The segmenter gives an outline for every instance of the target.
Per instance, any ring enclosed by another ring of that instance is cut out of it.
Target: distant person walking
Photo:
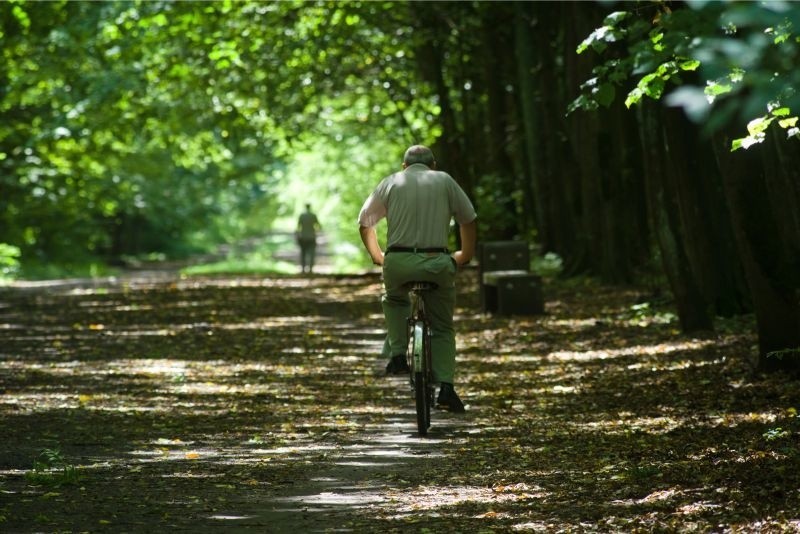
[[[309,273],[313,272],[314,262],[315,264],[317,230],[321,230],[321,226],[316,215],[311,210],[311,205],[306,203],[306,211],[301,214],[298,219],[297,228],[295,233],[298,244],[300,248],[300,260],[302,273],[305,273],[307,267]]]

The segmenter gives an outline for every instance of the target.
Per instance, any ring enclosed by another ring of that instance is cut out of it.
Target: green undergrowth
[[[268,236],[252,247],[233,247],[223,258],[190,266],[180,270],[184,275],[235,274],[291,274],[297,272],[297,264],[281,258],[289,254],[292,248],[296,247],[290,234],[277,234]]]

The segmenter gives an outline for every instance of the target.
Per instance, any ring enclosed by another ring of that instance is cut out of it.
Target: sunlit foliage
[[[0,40],[5,68],[0,77],[0,166],[2,170],[0,204],[0,240],[21,248],[23,265],[56,262],[70,264],[97,257],[110,259],[156,251],[178,252],[265,229],[280,212],[282,199],[276,197],[280,172],[292,163],[296,150],[323,148],[343,163],[364,158],[353,151],[377,150],[383,146],[369,142],[376,132],[396,131],[391,154],[378,154],[385,161],[398,160],[401,146],[412,137],[429,143],[436,131],[429,126],[436,106],[408,73],[413,71],[413,44],[404,8],[383,3],[347,4],[293,2],[255,3],[87,2],[9,3],[0,4]],[[332,187],[358,172],[361,185],[367,180],[364,168],[357,167],[328,178]],[[256,222],[246,217],[255,207],[262,216]]]
[[[672,10],[669,2],[629,5],[632,9],[612,13],[576,50],[582,54],[590,48],[601,54],[605,61],[593,69],[596,76],[584,82],[583,93],[572,104],[570,109],[593,109],[600,105],[607,106],[614,100],[618,87],[626,92],[625,105],[635,105],[644,97],[666,100],[668,104],[681,107],[696,120],[706,122],[706,129],[713,131],[732,120],[748,125],[746,137],[734,140],[732,151],[762,142],[770,124],[775,121],[790,136],[798,136],[796,111],[800,108],[800,96],[797,92],[800,76],[796,67],[800,54],[800,8],[793,2],[697,2],[686,2],[690,7]]]

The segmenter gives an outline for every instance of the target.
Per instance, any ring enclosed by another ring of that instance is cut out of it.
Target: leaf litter
[[[667,306],[641,306],[645,289],[548,280],[546,314],[532,317],[493,317],[479,311],[475,272],[467,269],[460,279],[457,318],[459,357],[457,388],[469,409],[464,417],[436,411],[428,438],[416,436],[411,395],[405,379],[383,377],[380,281],[376,275],[261,278],[253,276],[130,280],[124,284],[41,290],[3,289],[0,303],[0,530],[12,532],[179,529],[186,530],[341,532],[644,531],[786,532],[800,530],[800,426],[797,419],[798,383],[783,375],[755,375],[747,364],[756,342],[746,322],[694,337],[679,334]],[[56,451],[62,464],[30,475],[43,450]]]

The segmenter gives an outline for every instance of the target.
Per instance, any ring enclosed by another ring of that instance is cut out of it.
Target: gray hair
[[[411,165],[417,163],[422,163],[432,168],[435,163],[435,159],[432,151],[428,147],[421,145],[414,145],[406,150],[403,161],[407,165]]]

